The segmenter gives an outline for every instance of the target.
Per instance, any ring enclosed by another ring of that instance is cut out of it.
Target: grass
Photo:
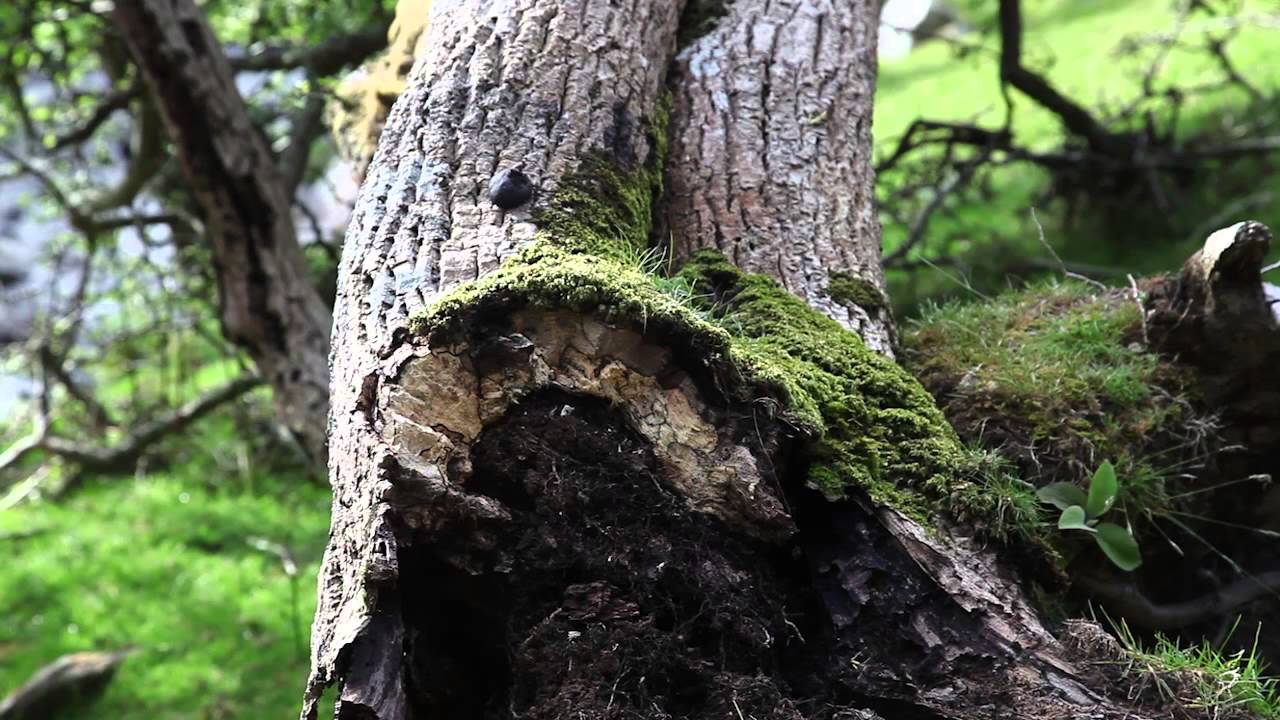
[[[953,302],[929,306],[904,334],[905,360],[939,401],[963,438],[978,445],[1001,448],[1040,484],[1056,480],[1083,482],[1104,459],[1113,459],[1123,479],[1124,499],[1153,512],[1165,503],[1158,454],[1190,413],[1189,378],[1141,345],[1141,324],[1137,305],[1125,291],[1103,291],[1082,282],[1045,282],[980,303]]]
[[[282,718],[296,715],[308,666],[309,627],[315,604],[315,578],[326,538],[329,510],[329,489],[268,461],[247,469],[235,415],[227,411],[207,420],[183,438],[184,458],[164,469],[128,477],[96,479],[63,502],[26,504],[0,514],[0,535],[35,530],[31,538],[4,540],[5,562],[0,564],[0,635],[0,695],[7,694],[40,667],[66,652],[134,647],[137,651],[124,662],[103,698],[80,718]],[[278,553],[284,548],[298,568],[291,573]]]
[[[1057,251],[1069,262],[1095,267],[1122,282],[1125,272],[1144,274],[1176,269],[1212,230],[1249,217],[1280,227],[1280,194],[1260,189],[1259,177],[1272,171],[1261,162],[1247,161],[1204,173],[1204,178],[1177,193],[1171,210],[1160,212],[1129,206],[1107,214],[1083,206],[1072,219],[1062,203],[1045,207],[1039,199],[1050,179],[1041,169],[1019,164],[996,167],[984,181],[984,190],[953,202],[930,223],[926,250],[916,249],[908,258],[960,258],[964,269],[940,272],[927,266],[888,273],[891,295],[900,312],[912,313],[928,297],[959,296],[968,281],[985,293],[1003,286],[1012,257],[1048,260],[1029,210],[1037,205]],[[1024,64],[1044,74],[1059,90],[1106,118],[1138,95],[1138,81],[1152,57],[1151,49],[1127,56],[1115,52],[1124,39],[1173,30],[1178,15],[1172,0],[1024,0]],[[998,84],[998,38],[991,30],[995,3],[985,3],[969,15],[972,23],[989,31],[966,38],[977,48],[961,56],[944,42],[925,43],[903,58],[880,64],[874,123],[878,157],[886,157],[913,120],[922,117],[1000,127],[1006,115]],[[1184,136],[1212,127],[1222,138],[1238,134],[1244,118],[1257,116],[1246,92],[1233,87],[1197,97],[1183,108],[1181,128]],[[1231,60],[1263,91],[1280,89],[1280,66],[1268,59],[1275,44],[1276,29],[1249,28],[1230,44]],[[1042,150],[1058,146],[1063,138],[1056,118],[1015,91],[1011,94],[1017,143]],[[1170,54],[1157,87],[1193,87],[1218,77],[1216,67],[1208,57],[1179,49]],[[906,237],[907,229],[885,217],[884,249],[891,253]],[[1198,43],[1208,36],[1206,23],[1197,20],[1184,29],[1183,39]],[[905,173],[896,170],[881,177],[881,192],[908,181]],[[1274,13],[1274,7],[1259,0],[1243,0],[1243,13]]]
[[[1280,720],[1280,679],[1268,675],[1256,651],[1256,637],[1253,649],[1224,656],[1206,642],[1186,647],[1162,635],[1157,635],[1152,646],[1145,648],[1123,621],[1116,629],[1116,634],[1126,657],[1127,673],[1144,686],[1154,686],[1164,700],[1183,700],[1189,707],[1205,709],[1214,718],[1252,718],[1258,720]]]

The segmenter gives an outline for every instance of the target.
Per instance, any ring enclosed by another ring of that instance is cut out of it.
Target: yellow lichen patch
[[[328,108],[329,119],[335,141],[342,157],[356,165],[358,173],[362,175],[371,160],[390,108],[405,88],[407,76],[417,55],[416,48],[426,29],[432,0],[403,0],[397,3],[395,18],[388,32],[388,49],[352,73],[340,83]]]

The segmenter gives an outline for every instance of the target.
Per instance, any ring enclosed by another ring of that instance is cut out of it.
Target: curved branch
[[[139,96],[139,87],[135,84],[126,89],[112,91],[98,105],[85,123],[57,137],[51,147],[51,151],[56,152],[69,146],[79,144],[89,139],[104,122],[115,112],[126,108],[131,101]]]
[[[1255,576],[1242,578],[1209,594],[1181,602],[1166,604],[1156,604],[1134,585],[1114,576],[1106,578],[1088,575],[1076,578],[1080,585],[1097,597],[1103,599],[1129,623],[1148,630],[1170,630],[1184,627],[1225,615],[1265,596],[1280,593],[1280,569]]]
[[[41,451],[73,461],[83,470],[101,472],[117,471],[131,467],[145,451],[166,436],[179,431],[223,405],[237,399],[263,383],[262,379],[255,375],[244,375],[172,411],[140,424],[114,445],[103,447],[86,446],[77,441],[49,434],[47,415],[38,419],[36,429],[29,435],[13,445],[0,455],[0,471],[7,469],[35,451]]]
[[[298,47],[291,45],[274,45],[252,55],[231,59],[232,68],[236,71],[254,71],[287,70],[303,67],[318,75],[332,75],[344,67],[358,64],[387,46],[387,33],[390,26],[390,18],[384,18],[367,27],[352,33],[335,37],[314,47]]]
[[[1103,126],[1082,106],[1058,92],[1043,76],[1027,69],[1021,64],[1022,38],[1021,0],[999,0],[999,21],[1001,40],[1000,74],[1002,82],[1011,85],[1038,104],[1058,116],[1068,131],[1086,140],[1091,150],[1104,151],[1114,145],[1117,137]]]

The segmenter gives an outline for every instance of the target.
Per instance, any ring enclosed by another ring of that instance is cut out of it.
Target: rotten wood
[[[534,235],[530,205],[505,212],[487,201],[489,178],[502,168],[520,166],[536,185],[535,205],[594,152],[623,165],[643,161],[651,150],[641,121],[654,115],[668,59],[674,51],[680,3],[594,0],[519,0],[499,6],[455,2],[434,8],[409,85],[393,108],[349,225],[339,277],[334,339],[331,483],[336,494],[330,542],[320,577],[320,597],[313,633],[313,667],[303,716],[313,716],[320,693],[342,675],[339,717],[403,718],[409,699],[399,675],[403,623],[382,605],[395,602],[399,560],[393,521],[406,511],[386,499],[399,486],[418,487],[442,508],[453,505],[458,516],[484,517],[498,512],[493,503],[468,496],[431,478],[452,472],[423,460],[407,462],[426,449],[393,445],[384,434],[390,389],[402,385],[403,354],[415,352],[404,331],[408,316],[443,291],[490,272]],[[451,386],[460,408],[475,386]],[[449,422],[425,422],[426,429],[449,428]],[[452,411],[444,405],[433,410],[446,416]],[[449,443],[466,444],[440,431]]]

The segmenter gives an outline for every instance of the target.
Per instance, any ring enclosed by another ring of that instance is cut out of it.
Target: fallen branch
[[[117,668],[133,650],[124,650],[113,652],[82,652],[65,655],[39,670],[29,681],[0,701],[0,720],[31,720],[60,717],[73,706],[94,701],[105,690]]]
[[[1176,603],[1158,604],[1152,601],[1136,586],[1116,576],[1104,577],[1085,575],[1073,579],[1094,596],[1103,600],[1121,617],[1130,624],[1148,630],[1174,630],[1226,615],[1260,598],[1280,593],[1280,571],[1272,571],[1254,576],[1245,577],[1203,596]]]

